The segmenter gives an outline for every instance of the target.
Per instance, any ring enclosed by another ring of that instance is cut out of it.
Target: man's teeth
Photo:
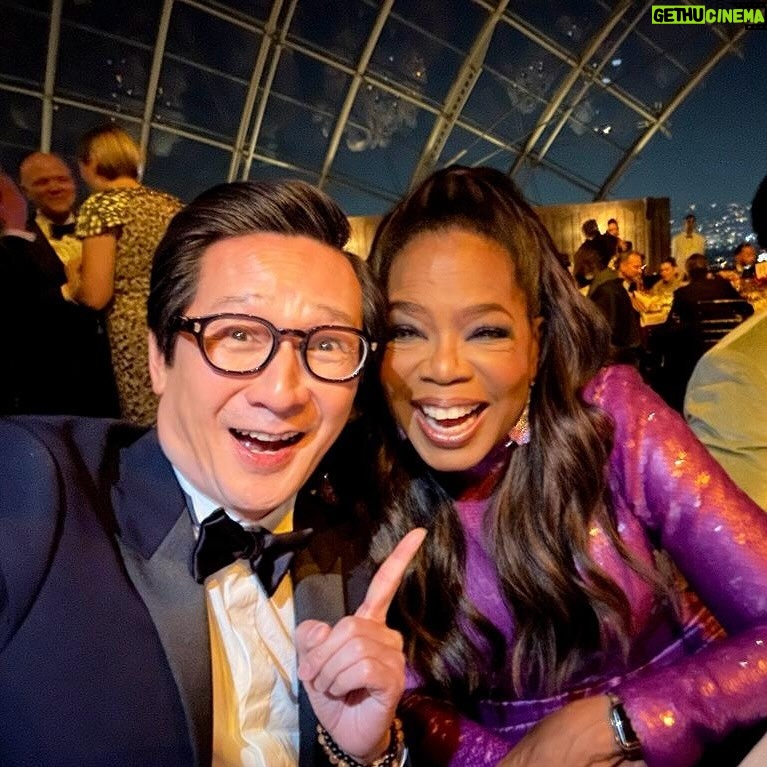
[[[247,438],[261,442],[283,442],[295,438],[298,434],[298,432],[294,432],[281,434],[274,434],[255,431],[246,431],[234,429],[235,433],[243,438]]]
[[[467,405],[461,406],[441,407],[429,405],[425,405],[420,408],[426,417],[437,421],[446,420],[450,420],[463,418],[478,409],[477,405],[471,406]]]

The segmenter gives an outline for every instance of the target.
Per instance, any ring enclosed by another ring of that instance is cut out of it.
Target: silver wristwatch
[[[623,754],[624,758],[629,761],[638,761],[643,758],[641,744],[638,739],[620,699],[612,693],[607,693],[610,704],[609,720],[615,739]]]

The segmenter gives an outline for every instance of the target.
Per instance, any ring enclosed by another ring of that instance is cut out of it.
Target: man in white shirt
[[[685,217],[684,224],[684,230],[672,238],[671,248],[672,250],[672,256],[678,264],[684,263],[689,256],[697,253],[705,256],[706,241],[704,237],[696,231],[696,218],[691,212]]]
[[[393,766],[403,764],[406,755],[395,711],[405,683],[402,638],[384,624],[389,604],[424,531],[412,531],[371,579],[367,545],[372,526],[336,497],[337,463],[320,461],[347,424],[381,316],[381,299],[364,262],[342,250],[350,231],[342,211],[317,189],[297,182],[223,184],[202,195],[174,218],[155,255],[148,308],[151,376],[160,399],[156,430],[93,419],[16,419],[0,425],[0,689],[0,763],[123,767],[193,765],[279,767],[339,764]]]

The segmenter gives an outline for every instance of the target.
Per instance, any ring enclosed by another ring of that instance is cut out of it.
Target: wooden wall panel
[[[601,231],[605,232],[608,219],[617,218],[622,238],[632,242],[634,249],[646,254],[648,273],[656,271],[661,258],[670,252],[670,236],[669,225],[670,211],[668,198],[643,198],[631,200],[622,200],[547,206],[539,206],[534,208],[549,231],[558,249],[571,257],[583,241],[581,225],[590,218],[596,219]],[[349,218],[352,230],[352,235],[347,249],[367,259],[374,235],[382,216],[356,216]]]
[[[614,218],[618,221],[621,237],[632,242],[633,248],[646,255],[648,271],[655,271],[661,258],[670,252],[670,238],[669,223],[670,211],[668,198],[643,198],[632,200],[622,200],[536,207],[536,211],[547,228],[560,251],[572,256],[583,241],[581,225],[591,217],[596,220],[601,231],[605,233],[608,219]]]

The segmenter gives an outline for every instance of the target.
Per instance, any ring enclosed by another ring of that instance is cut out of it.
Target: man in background
[[[4,413],[118,416],[119,411],[107,337],[101,314],[73,302],[72,295],[78,279],[81,256],[81,243],[73,236],[75,188],[71,173],[65,163],[55,155],[36,152],[25,158],[20,167],[21,184],[34,209],[32,215],[17,225],[13,237],[8,237],[4,247],[10,254],[2,265],[4,292],[2,315],[17,327],[23,321],[24,337],[17,333],[6,360],[9,372],[4,387],[6,395],[0,409]]]
[[[693,431],[740,487],[767,512],[767,375],[767,313],[763,312],[753,316],[727,335],[699,360],[690,379],[684,402],[684,413]],[[752,203],[752,224],[761,246],[767,247],[767,175],[760,184]]]
[[[595,219],[589,219],[583,222],[581,229],[585,239],[573,256],[573,274],[580,288],[586,288],[590,285],[600,268],[600,255],[597,242],[601,234]]]
[[[637,365],[641,362],[642,356],[640,318],[639,308],[631,298],[641,280],[643,264],[641,254],[634,252],[617,254],[617,270],[612,278],[605,278],[589,295],[602,312],[611,328],[611,342],[615,361]]]
[[[684,229],[672,238],[671,249],[671,254],[675,261],[679,264],[685,263],[688,257],[696,253],[705,255],[706,242],[704,237],[700,233],[696,231],[696,217],[691,212],[684,218]]]
[[[606,233],[611,235],[618,240],[618,252],[630,252],[633,248],[631,242],[624,240],[621,235],[619,225],[615,218],[610,218],[607,223],[606,229]]]
[[[757,256],[756,248],[750,243],[746,242],[741,242],[736,248],[734,252],[734,269],[739,278],[744,279],[752,279],[756,276],[755,271]]]
[[[677,263],[674,258],[669,256],[662,259],[658,270],[660,277],[653,285],[650,290],[651,296],[657,296],[668,297],[672,296],[675,290],[683,284]]]
[[[27,156],[22,162],[19,169],[20,187],[34,209],[27,226],[30,231],[46,240],[65,268],[67,281],[64,291],[65,297],[70,298],[76,294],[82,253],[81,242],[74,236],[76,187],[71,171],[61,158],[54,154],[36,152]]]

